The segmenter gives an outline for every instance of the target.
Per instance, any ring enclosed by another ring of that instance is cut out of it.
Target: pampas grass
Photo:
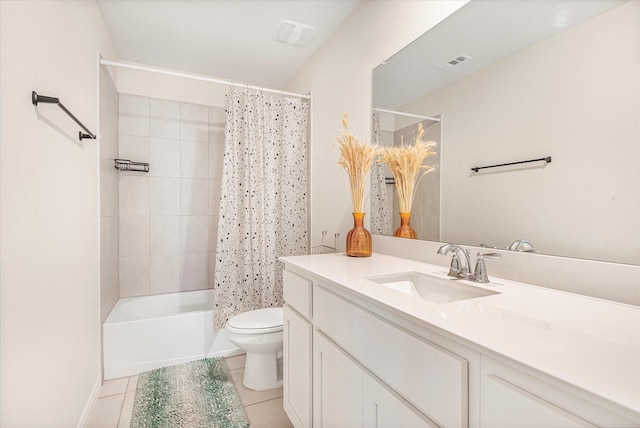
[[[349,178],[351,195],[353,204],[353,212],[359,213],[364,212],[363,202],[364,198],[365,181],[373,161],[380,152],[379,146],[369,144],[365,141],[359,142],[348,128],[348,113],[345,113],[342,121],[344,128],[342,132],[342,138],[336,137],[340,147],[341,156],[338,164],[344,168]]]
[[[410,213],[413,202],[415,190],[420,179],[426,174],[432,171],[434,168],[427,165],[422,165],[423,160],[428,157],[437,154],[432,149],[436,146],[436,142],[425,142],[421,140],[424,134],[422,123],[418,123],[418,132],[413,145],[405,146],[403,143],[401,146],[385,147],[381,150],[381,161],[388,164],[394,176],[398,198],[400,211],[402,213]]]

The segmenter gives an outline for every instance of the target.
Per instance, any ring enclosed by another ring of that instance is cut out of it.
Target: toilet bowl
[[[277,388],[282,386],[282,360],[278,358],[283,349],[283,307],[261,309],[245,312],[235,316],[228,320],[225,328],[228,334],[228,339],[234,344],[246,352],[246,358],[244,371],[243,386],[255,390],[263,390]]]

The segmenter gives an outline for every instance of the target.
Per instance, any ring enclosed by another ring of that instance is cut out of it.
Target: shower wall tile
[[[223,129],[224,131],[226,118],[225,107],[216,107],[212,106],[208,108],[209,119],[209,125],[210,129]]]
[[[431,183],[423,183],[424,188],[423,190],[424,194],[423,203],[424,204],[423,211],[424,215],[430,215],[435,216],[439,215],[440,211],[440,182],[433,182]]]
[[[119,153],[118,157],[136,162],[143,162],[150,163],[150,148],[149,137],[143,137],[139,136],[122,134],[119,138]]]
[[[180,216],[150,216],[150,246],[149,253],[152,255],[159,255],[180,254],[181,221]]]
[[[120,207],[119,214],[122,216],[140,216],[149,215],[149,179],[147,176],[131,175],[123,175],[120,179],[119,189],[120,199]]]
[[[225,132],[225,111],[223,107],[209,107],[209,142],[213,143],[224,144]]]
[[[215,276],[216,256],[215,252],[211,252],[213,253],[209,253],[209,263],[208,268],[209,272],[208,279],[208,288],[214,288]]]
[[[180,139],[180,103],[176,101],[163,100],[151,98],[150,101],[150,136],[169,139]]]
[[[150,177],[150,215],[154,216],[157,215],[180,215],[180,178]]]
[[[203,178],[205,179],[209,177],[209,144],[200,142],[188,141],[181,141],[181,155],[180,159],[181,163],[181,177],[196,178]]]
[[[217,180],[209,180],[209,215],[215,216],[219,215],[220,207],[221,185],[222,180],[215,179]]]
[[[209,117],[208,107],[200,105],[185,103],[181,103],[181,140],[208,142],[209,138],[209,132],[208,115]]]
[[[210,215],[209,218],[209,248],[215,249],[217,244],[218,235],[218,231],[219,215]]]
[[[209,216],[181,216],[181,222],[180,237],[181,241],[180,250],[181,254],[192,253],[209,253],[209,231],[210,227],[209,222]]]
[[[213,179],[222,177],[222,171],[224,155],[224,144],[212,143],[209,146],[209,173],[208,178]]]
[[[120,236],[119,239],[119,253],[121,257],[134,256],[144,256],[149,255],[149,216],[120,216],[119,221]]]
[[[150,294],[156,294],[178,292],[180,291],[180,254],[174,255],[154,255],[150,257]]]
[[[209,215],[209,196],[208,192],[209,184],[209,180],[203,179],[195,179],[181,178],[181,207],[180,211],[181,215]]]
[[[150,163],[150,173],[117,172],[113,167],[116,193],[123,192],[116,200],[116,213],[123,213],[120,222],[116,221],[115,226],[120,228],[120,236],[115,248],[123,253],[114,256],[123,266],[120,286],[123,296],[164,293],[208,288],[213,286],[221,182],[224,151],[224,129],[225,113],[223,107],[213,107],[135,96],[124,96],[120,118],[122,129],[119,133],[119,151],[117,146],[112,156]],[[105,162],[104,169],[108,170],[109,165]],[[113,133],[118,136],[117,127]]]
[[[125,94],[121,94],[119,100],[119,125],[120,133],[126,135],[149,136],[149,98],[133,95]]]
[[[170,177],[180,177],[180,169],[181,165],[180,160],[180,155],[181,151],[180,146],[180,140],[154,138],[150,138],[150,169],[149,173],[151,176]]]
[[[118,200],[118,175],[113,165],[118,153],[119,119],[118,109],[119,97],[115,84],[105,67],[101,67],[99,73],[99,135],[98,146],[99,150],[100,208],[100,278],[99,290],[100,304],[100,322],[103,322],[119,298],[119,260],[118,213],[119,209]]]
[[[120,257],[120,274],[119,281],[120,297],[129,297],[147,295],[149,294],[149,259],[148,255],[143,257]]]
[[[191,254],[181,254],[181,281],[180,290],[183,291],[199,290],[208,288],[208,269],[209,253],[195,253]]]

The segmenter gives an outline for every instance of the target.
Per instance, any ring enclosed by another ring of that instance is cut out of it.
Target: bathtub
[[[239,354],[243,352],[226,338],[226,331],[222,330],[217,333],[213,330],[213,290],[202,290],[197,291],[119,299],[103,324],[103,350],[104,376],[105,380],[135,375],[148,370],[213,356],[225,357]]]

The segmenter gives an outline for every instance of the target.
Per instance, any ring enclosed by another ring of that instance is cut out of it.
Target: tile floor
[[[227,363],[240,398],[250,423],[251,428],[287,428],[292,426],[283,409],[283,393],[282,388],[264,391],[254,391],[246,388],[241,384],[244,371],[245,354],[225,359]],[[90,415],[87,428],[128,428],[130,424],[138,376],[105,381]]]

